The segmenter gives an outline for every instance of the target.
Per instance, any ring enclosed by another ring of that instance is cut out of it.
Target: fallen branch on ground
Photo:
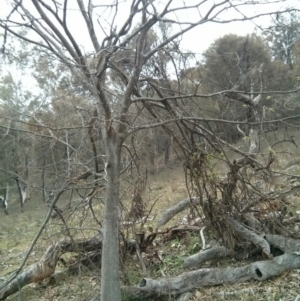
[[[219,246],[217,245],[210,249],[205,250],[185,258],[182,267],[185,268],[194,268],[199,266],[203,263],[210,260],[218,258],[222,258],[230,256],[234,254],[234,252],[227,249],[223,246]]]
[[[264,281],[273,277],[278,276],[287,271],[300,268],[300,256],[289,254],[284,254],[271,260],[261,261],[252,263],[243,267],[222,268],[214,268],[216,269],[207,268],[184,273],[178,277],[155,279],[143,278],[137,287],[123,287],[122,290],[125,300],[138,300],[151,297],[179,295],[185,292],[190,291],[199,287],[212,286],[226,284],[232,285],[252,280]],[[97,297],[89,301],[98,300]]]
[[[226,219],[228,222],[238,235],[247,241],[251,242],[255,245],[259,246],[266,255],[267,257],[271,258],[272,256],[270,252],[270,247],[268,243],[264,238],[263,236],[258,235],[252,231],[249,230],[244,226],[242,224],[231,218]]]
[[[0,288],[0,300],[5,300],[9,296],[17,292],[23,287],[28,284],[41,281],[51,276],[55,271],[57,263],[61,255],[67,252],[76,252],[84,250],[86,252],[96,250],[101,250],[102,242],[101,238],[97,236],[94,236],[88,239],[76,242],[60,241],[50,246],[45,253],[39,262],[32,265],[18,275],[12,275],[9,280],[2,284]]]
[[[60,246],[58,242],[48,248],[44,255],[39,262],[32,265],[22,273],[18,275],[7,285],[4,283],[0,292],[0,300],[4,300],[4,299],[20,290],[22,287],[30,283],[36,282],[40,281],[49,277],[54,273],[58,260],[60,256]]]
[[[195,205],[200,204],[200,199],[198,198],[188,198],[179,202],[179,203],[172,207],[167,209],[160,217],[157,222],[157,226],[160,227],[164,225],[176,215],[191,205]]]

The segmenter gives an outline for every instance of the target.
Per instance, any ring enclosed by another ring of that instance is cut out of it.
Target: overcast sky
[[[240,35],[245,35],[253,33],[256,28],[258,34],[262,33],[260,28],[265,28],[270,24],[271,20],[270,16],[251,21],[227,23],[227,24],[212,23],[210,22],[197,27],[189,32],[185,33],[181,42],[181,47],[185,50],[200,54],[204,51],[218,38],[230,33],[234,33]],[[288,7],[296,8],[300,10],[300,0],[287,0],[285,1],[279,0],[275,3],[266,5],[253,5],[245,7],[239,7],[240,11],[232,10],[234,9],[224,11],[219,17],[223,20],[235,18],[241,18],[243,14],[251,16],[262,13],[281,11]],[[90,40],[80,12],[79,12],[76,0],[69,0],[68,25],[76,40],[81,46],[84,52],[90,52],[92,49]],[[224,0],[208,0],[203,2],[204,4],[199,11],[195,10],[184,10],[179,13],[170,17],[194,22],[199,21],[199,19],[210,8],[212,4],[220,2]],[[119,8],[116,25],[120,28],[121,24],[125,21],[129,14],[132,1],[126,0]],[[109,30],[110,26],[109,19],[114,15],[107,10],[102,14],[98,12],[98,17],[104,29]],[[5,19],[11,10],[10,4],[14,0],[0,0],[1,4],[0,9],[0,18]],[[190,5],[201,0],[175,0],[172,5]],[[32,9],[31,0],[21,0],[27,10]],[[238,4],[248,2],[245,0],[231,0],[232,3]],[[102,4],[104,0],[94,0],[93,3],[98,4]],[[156,0],[155,3],[164,3],[166,0]],[[43,0],[47,3],[53,3],[52,0]],[[33,81],[28,77],[28,82],[32,85]],[[1,48],[3,39],[0,36],[0,46]],[[105,3],[111,3],[111,0],[106,0]],[[98,26],[97,32],[101,31]],[[268,0],[259,0],[262,2]],[[118,1],[122,4],[122,0]],[[22,21],[20,17],[18,21]],[[13,73],[19,74],[17,71]]]
[[[258,24],[257,31],[260,35],[261,29],[270,25],[270,16],[267,17],[256,19],[252,21],[236,22],[226,24],[212,23],[210,22],[197,27],[184,35],[181,45],[184,49],[199,53],[201,53],[210,46],[213,41],[226,34],[233,33],[240,35],[245,35],[253,32]],[[238,6],[239,11],[231,8],[223,12],[218,17],[223,20],[235,18],[240,18],[244,15],[251,16],[261,13],[275,12],[282,10],[287,7],[292,7],[300,9],[300,0],[292,0],[278,1],[272,4],[260,5]],[[71,0],[68,3],[70,8],[68,16],[68,24],[71,31],[74,35],[78,43],[87,51],[92,50],[91,43],[77,5],[77,1]],[[198,12],[196,9],[179,11],[178,15],[167,16],[169,17],[196,22],[214,3],[218,3],[223,0],[208,0],[203,3]],[[120,26],[129,15],[131,0],[126,0],[122,5],[122,0],[119,8],[116,25]],[[108,9],[102,15],[98,12],[98,17],[103,27],[109,30],[109,18],[111,19],[113,15]],[[1,0],[0,18],[6,17],[11,9],[9,4],[12,0]],[[191,5],[201,1],[198,0],[175,0],[172,5]],[[22,2],[29,11],[32,7],[29,0],[23,0]],[[248,1],[242,0],[230,0],[235,4],[240,4]],[[98,4],[103,2],[94,0],[93,3]],[[166,1],[158,0],[154,3],[162,3]],[[53,3],[49,0],[45,0],[46,3]],[[105,3],[109,3],[113,1],[108,0]],[[268,0],[259,0],[263,2]],[[97,31],[100,32],[99,26]],[[0,43],[2,44],[1,38]]]
[[[262,34],[262,29],[268,27],[271,23],[271,16],[266,16],[264,17],[258,18],[251,21],[235,22],[224,24],[208,23],[203,25],[185,34],[182,44],[183,47],[192,50],[196,52],[202,52],[208,48],[215,40],[227,34],[231,33],[239,35],[245,35],[253,33],[255,29],[258,34]],[[254,5],[252,7],[248,7],[242,12],[248,15],[253,15],[263,13],[274,12],[283,10],[287,7],[292,7],[300,9],[300,0],[288,0],[286,1],[279,1],[275,4],[262,6]],[[227,19],[234,18],[239,15],[234,15],[230,13],[227,13]]]

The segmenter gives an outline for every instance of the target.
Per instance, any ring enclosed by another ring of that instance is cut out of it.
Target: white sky
[[[254,32],[256,25],[267,27],[270,23],[270,16],[262,18],[256,19],[252,21],[236,22],[224,24],[214,23],[210,23],[203,24],[184,34],[181,43],[181,47],[185,50],[200,54],[204,51],[217,39],[229,33],[234,33],[242,36]],[[261,5],[257,5],[239,6],[250,0],[230,0],[230,2],[238,6],[239,12],[231,8],[221,13],[218,18],[225,20],[236,18],[241,18],[243,14],[248,16],[252,16],[261,13],[275,12],[284,10],[284,8],[289,7],[300,9],[300,0],[269,0],[276,3]],[[91,42],[84,22],[76,0],[68,0],[69,7],[67,24],[70,30],[77,42],[85,52],[92,52]],[[168,15],[168,18],[184,20],[191,22],[198,22],[202,16],[206,14],[213,4],[217,4],[225,0],[207,0],[201,2],[205,3],[199,7],[201,9],[182,10],[176,14]],[[97,17],[105,31],[109,29],[113,14],[108,10],[103,11],[103,8],[95,8],[94,12],[99,14],[94,16],[94,23],[97,27],[97,33],[101,32],[101,28],[97,24]],[[131,0],[118,0],[120,4],[116,20],[118,30],[129,15]],[[15,0],[0,0],[0,18],[5,19],[11,10],[10,3]],[[173,0],[172,7],[188,5],[189,6],[202,1],[200,0]],[[22,0],[23,5],[27,10],[34,11],[35,10],[30,0]],[[117,0],[92,0],[95,5],[103,4],[115,2]],[[158,5],[158,11],[166,0],[157,0],[153,2]],[[14,13],[14,20],[23,21],[17,13]],[[52,0],[44,0],[44,2],[50,5],[55,1]],[[99,43],[104,36],[102,32],[99,36]],[[268,0],[251,0],[253,2],[257,1],[264,2],[268,2]],[[0,36],[0,48],[2,45],[2,39]],[[56,2],[64,2],[61,0],[57,0]],[[4,32],[0,28],[0,33]],[[83,0],[85,3],[89,0]],[[102,9],[102,12],[98,11]]]
[[[211,22],[200,26],[196,28],[185,34],[182,42],[182,46],[195,52],[202,52],[208,48],[215,40],[225,35],[230,33],[239,35],[244,36],[252,33],[256,30],[258,34],[261,34],[263,28],[268,27],[271,23],[271,16],[265,16],[249,21],[226,23],[228,24],[211,23]],[[300,0],[288,0],[286,1],[278,1],[278,3],[270,5],[264,5],[262,6],[254,5],[243,10],[243,13],[248,16],[253,15],[264,13],[280,11],[284,10],[287,7],[292,7],[300,9]],[[228,12],[226,16],[227,19],[238,17],[240,18],[240,14],[235,15]]]
[[[185,50],[200,54],[204,51],[217,39],[227,34],[232,33],[243,36],[253,33],[256,25],[267,27],[271,22],[270,16],[251,21],[227,23],[228,24],[211,23],[211,22],[198,26],[192,30],[184,34],[181,43],[181,47]],[[77,42],[85,52],[90,52],[92,49],[90,40],[80,12],[79,12],[76,0],[68,0],[70,10],[68,12],[68,25]],[[258,13],[263,13],[281,11],[288,7],[296,8],[300,10],[300,0],[279,0],[275,3],[266,5],[253,5],[246,7],[239,7],[242,11],[237,13],[236,11],[224,11],[219,17],[223,19],[241,18],[241,12],[248,16],[254,15]],[[181,14],[168,16],[174,18],[183,19],[194,22],[199,20],[199,15],[204,15],[213,3],[219,3],[225,0],[206,0],[200,10],[181,11]],[[116,19],[119,28],[129,15],[131,0],[124,0],[124,3],[120,5],[119,13]],[[22,77],[22,83],[29,89],[36,90],[36,84],[30,75],[25,76],[14,70],[10,65],[10,70],[17,78]],[[4,20],[11,10],[10,2],[15,0],[0,0],[0,18]],[[102,14],[99,14],[99,18],[103,27],[108,30],[110,25],[104,22],[104,18],[108,20],[113,16],[107,11]],[[174,5],[183,5],[181,4],[191,5],[202,0],[174,0]],[[21,0],[27,10],[32,9],[31,0]],[[91,0],[96,4],[110,3],[114,0]],[[236,4],[247,2],[248,0],[229,0]],[[167,0],[157,0],[153,3],[163,3]],[[53,0],[43,0],[47,3],[51,4]],[[257,1],[269,1],[267,0],[252,0],[252,2]],[[2,45],[2,39],[0,36],[0,48]],[[256,31],[260,34],[262,30],[259,29]],[[101,31],[98,25],[98,32]],[[17,21],[22,21],[20,17]],[[0,28],[0,33],[4,32]],[[99,41],[101,44],[101,37]],[[57,0],[58,2],[63,0]]]
[[[227,24],[207,23],[199,26],[184,35],[181,46],[186,49],[200,53],[207,49],[214,40],[229,33],[234,33],[240,35],[245,35],[253,32],[256,25],[266,27],[270,22],[270,16],[253,20],[254,21],[236,22]],[[259,13],[263,13],[280,11],[287,7],[292,7],[300,9],[300,0],[287,0],[283,1],[278,0],[277,3],[262,5],[253,5],[245,7],[239,5],[240,13],[233,9],[222,12],[219,17],[223,19],[241,18],[241,13],[250,16]],[[69,0],[69,17],[68,22],[70,30],[74,35],[78,43],[88,51],[91,44],[86,31],[85,25],[82,20],[82,16],[78,10],[77,1],[73,0]],[[204,4],[200,6],[200,12],[194,9],[189,11],[182,11],[177,15],[168,16],[170,17],[184,19],[190,21],[194,21],[199,20],[199,15],[203,15],[213,4],[221,2],[223,0],[207,0]],[[125,0],[123,4],[120,4],[119,12],[117,18],[117,25],[123,23],[129,13],[131,1]],[[10,0],[1,0],[0,18],[6,17],[11,8],[8,4]],[[191,5],[201,1],[199,0],[175,0],[173,6],[186,4]],[[109,24],[105,25],[104,18],[111,19],[112,15],[107,11],[98,17],[102,18],[101,25],[108,28]],[[29,11],[32,7],[30,0],[23,0],[24,5]],[[235,4],[241,4],[248,1],[242,0],[230,0]],[[98,4],[104,2],[94,0],[93,3]],[[162,3],[166,1],[158,0],[153,3]],[[46,3],[53,3],[49,0],[45,0]],[[107,0],[105,3],[111,3],[112,1]],[[268,0],[259,0],[263,2]],[[0,43],[3,44],[0,38]],[[100,31],[98,26],[98,32]]]

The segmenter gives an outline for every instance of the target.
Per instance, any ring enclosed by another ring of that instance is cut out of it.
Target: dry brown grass
[[[6,277],[18,267],[36,232],[43,220],[47,207],[39,200],[32,199],[25,207],[25,212],[21,214],[17,202],[10,207],[10,215],[6,215],[0,211],[0,277]],[[210,288],[203,288],[193,293],[192,300],[243,300],[247,301],[258,300],[280,300],[284,301],[295,300],[299,291],[299,271],[294,271],[275,279],[263,283],[253,282],[231,286],[222,286]],[[65,268],[59,265],[57,271],[61,273],[55,277],[55,283],[32,284],[26,287],[19,293],[9,298],[9,300],[87,300],[99,291],[100,280],[98,271],[88,271],[83,268],[78,275],[69,275],[65,272]],[[182,165],[174,167],[161,169],[159,173],[148,174],[148,182],[143,197],[147,205],[147,211],[151,207],[154,201],[158,199],[150,216],[156,216],[169,207],[188,196]],[[164,264],[157,262],[149,270],[149,276],[158,277],[163,269],[166,275],[174,275],[183,272],[181,265],[181,257],[194,252],[193,247],[200,239],[196,237],[189,237],[184,241],[175,241],[160,247],[163,252]],[[71,212],[66,214],[65,218],[73,237],[87,237],[95,233],[99,228],[92,215],[88,210],[81,210],[75,213]],[[45,230],[28,262],[30,264],[38,260],[49,244],[65,236],[64,226],[61,221],[52,220]],[[283,143],[276,146],[275,150],[277,159],[274,167],[284,169],[293,166],[291,170],[300,174],[300,150],[289,143]],[[135,284],[143,277],[139,262],[135,256],[128,256],[122,275],[123,280]],[[276,138],[271,136],[274,134],[269,134],[261,141],[261,148],[266,150],[278,139],[283,139],[285,135],[279,133]],[[124,204],[128,204],[132,196],[132,188],[129,188],[123,198]],[[93,207],[98,218],[102,212],[102,206],[100,200]],[[295,196],[292,200],[293,210],[296,211],[300,206],[299,198]],[[223,163],[219,162],[215,168],[224,175],[226,171]],[[155,221],[147,223],[143,230],[147,232],[150,227],[155,228]],[[297,129],[288,133],[295,136],[295,141],[300,140]],[[179,222],[183,216],[178,216],[166,226]],[[236,145],[241,148],[245,147],[245,140]],[[231,159],[236,156],[229,152],[228,157]],[[171,296],[168,300],[172,300]]]

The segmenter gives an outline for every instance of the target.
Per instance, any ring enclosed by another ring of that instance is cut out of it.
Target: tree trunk
[[[103,242],[101,270],[101,301],[105,301],[109,300],[116,301],[121,301],[120,279],[119,274],[120,265],[119,264],[119,239],[118,220],[119,198],[120,165],[120,155],[121,145],[116,137],[110,133],[111,135],[106,137],[106,153],[107,159],[106,166],[106,193],[104,214],[103,221]]]
[[[46,178],[45,179],[46,171],[46,157],[47,156],[43,155],[43,161],[42,176],[42,189],[43,197],[43,201],[45,204],[47,199],[46,192],[46,180],[45,182]]]
[[[21,212],[23,213],[24,211],[24,204],[27,198],[27,190],[28,188],[26,183],[23,183],[23,186],[22,184],[19,177],[18,176],[14,178],[17,184],[20,197]]]

